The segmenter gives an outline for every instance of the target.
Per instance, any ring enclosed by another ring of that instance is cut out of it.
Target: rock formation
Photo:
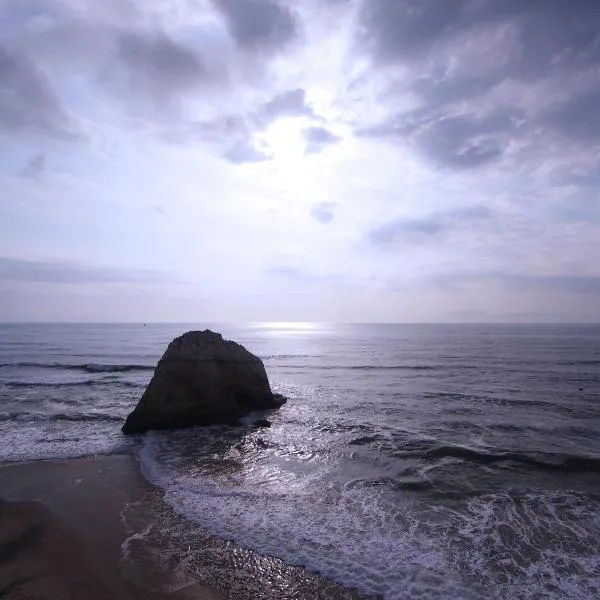
[[[232,423],[253,410],[279,408],[285,401],[285,397],[272,393],[262,361],[236,342],[224,340],[220,334],[207,330],[188,332],[172,341],[157,365],[153,377],[134,411],[128,416],[123,428],[123,433],[139,433],[153,429],[168,429],[220,423]]]

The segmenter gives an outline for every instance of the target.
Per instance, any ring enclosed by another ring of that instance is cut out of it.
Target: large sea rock
[[[172,341],[157,365],[153,377],[134,411],[128,416],[123,428],[123,433],[139,433],[154,429],[169,429],[221,423],[233,423],[251,411],[281,407],[286,398],[272,392],[262,361],[239,344],[224,339],[220,334],[207,330],[188,332]]]

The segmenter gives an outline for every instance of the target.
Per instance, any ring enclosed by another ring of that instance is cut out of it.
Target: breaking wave
[[[50,369],[77,371],[88,373],[115,373],[145,371],[153,371],[155,367],[151,365],[131,364],[75,364],[53,363],[18,362],[14,363],[4,363],[0,364],[0,368],[27,368]]]

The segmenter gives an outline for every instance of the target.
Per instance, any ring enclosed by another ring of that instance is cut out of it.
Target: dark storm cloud
[[[313,207],[311,211],[311,216],[317,221],[322,224],[328,224],[333,220],[335,216],[334,209],[336,207],[336,203],[326,202],[324,203],[320,203]]]
[[[384,69],[402,67],[409,78],[388,89],[387,100],[392,107],[395,95],[408,91],[418,100],[419,109],[400,113],[359,133],[411,144],[439,166],[457,169],[475,168],[501,160],[512,140],[519,140],[519,148],[539,146],[542,150],[549,145],[548,139],[561,138],[584,147],[600,139],[600,123],[595,109],[600,99],[600,78],[597,73],[600,63],[600,2],[593,0],[577,0],[567,3],[561,0],[454,0],[445,3],[433,0],[371,0],[364,2],[361,17],[360,41],[370,54],[376,67]],[[511,92],[515,86],[543,84],[541,92],[532,91],[526,101]],[[492,96],[502,85],[505,91],[502,102]]]
[[[4,257],[0,257],[0,281],[44,283],[72,284],[145,282],[150,283],[164,280],[163,276],[159,273],[148,271],[120,268],[106,268],[69,263],[45,261],[27,260]]]
[[[297,35],[297,24],[293,14],[288,7],[274,0],[213,0],[225,17],[231,34],[241,48],[251,50],[274,50],[285,45]]]
[[[333,134],[328,130],[322,127],[311,127],[303,130],[303,135],[306,142],[306,153],[319,153],[324,147],[338,143],[341,139],[339,137]]]
[[[369,232],[369,241],[376,246],[388,246],[398,243],[420,243],[428,239],[439,236],[456,229],[466,227],[471,228],[476,224],[488,220],[492,215],[492,211],[484,206],[474,206],[445,211],[440,211],[421,218],[401,218],[393,220]]]
[[[46,156],[42,153],[32,156],[27,162],[20,172],[21,176],[30,179],[39,179],[42,175],[46,168]]]
[[[126,85],[138,91],[149,93],[158,98],[168,98],[170,95],[188,91],[208,78],[208,73],[199,56],[191,49],[173,40],[161,32],[145,33],[137,33],[130,32],[120,35],[117,41],[117,67],[125,67],[123,75]]]
[[[14,52],[0,46],[0,128],[8,132],[28,131],[41,133],[64,139],[74,139],[78,136],[73,122],[61,104],[46,75],[33,64],[25,55]]]

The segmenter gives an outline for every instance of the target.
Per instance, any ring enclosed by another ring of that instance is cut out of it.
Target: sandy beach
[[[64,460],[4,464],[0,466],[0,488],[4,502],[0,506],[0,595],[5,598],[67,598],[99,600],[106,598],[161,598],[211,600],[257,598],[306,598],[359,599],[359,594],[301,568],[286,565],[280,560],[260,555],[204,533],[193,524],[173,513],[163,500],[161,491],[147,483],[140,473],[135,458],[129,454]]]
[[[0,594],[10,598],[157,598],[198,598],[202,600],[216,600],[225,596],[199,585],[190,585],[183,589],[175,591],[168,576],[150,560],[138,562],[139,574],[128,573],[123,560],[123,552],[129,537],[133,535],[125,518],[125,511],[136,505],[149,505],[160,501],[160,493],[143,479],[132,456],[103,456],[61,461],[45,461],[1,465],[0,470],[0,486],[3,498],[10,502],[0,505],[0,549],[5,549],[0,573]]]

